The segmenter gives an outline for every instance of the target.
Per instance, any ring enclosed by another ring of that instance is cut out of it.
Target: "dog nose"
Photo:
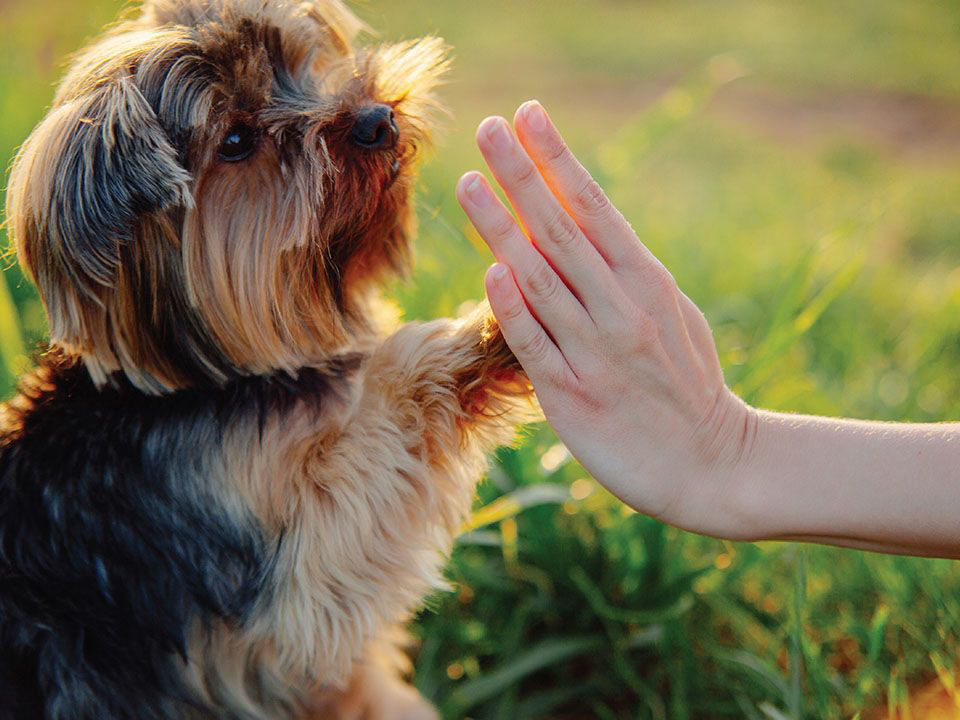
[[[355,115],[355,122],[351,134],[352,141],[357,145],[366,149],[388,149],[394,147],[399,137],[399,130],[392,109],[388,105],[377,104],[361,108]]]

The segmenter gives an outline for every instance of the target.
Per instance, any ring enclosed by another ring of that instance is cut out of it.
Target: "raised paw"
[[[473,361],[461,370],[459,381],[460,398],[464,408],[473,414],[489,412],[497,398],[524,397],[532,394],[532,388],[522,367],[507,344],[496,320],[485,303],[467,318],[461,330],[466,335],[473,346]]]
[[[333,705],[320,712],[315,720],[386,720],[439,720],[439,715],[430,703],[412,686],[398,676],[399,669],[394,668],[396,651],[379,649],[369,656],[368,661],[358,666],[350,685],[344,693],[335,699]]]

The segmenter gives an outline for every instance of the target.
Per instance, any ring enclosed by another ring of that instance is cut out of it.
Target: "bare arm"
[[[883,424],[779,415],[750,409],[726,388],[707,321],[570,152],[538,103],[527,103],[517,113],[514,132],[502,118],[488,118],[477,132],[478,145],[523,223],[519,226],[479,173],[468,173],[457,188],[461,204],[500,262],[489,271],[486,290],[505,337],[533,383],[546,416],[562,440],[595,478],[632,507],[688,530],[731,539],[793,539],[829,543],[882,551],[960,557],[960,426]]]
[[[738,471],[738,500],[745,537],[752,539],[785,539],[813,541],[884,552],[960,558],[960,424],[914,424],[880,423],[764,413],[757,413],[757,431],[752,450]]]

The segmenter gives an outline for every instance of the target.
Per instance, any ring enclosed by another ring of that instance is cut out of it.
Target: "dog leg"
[[[486,453],[504,442],[503,438],[474,438],[470,436],[503,429],[510,435],[518,424],[538,417],[530,384],[504,339],[485,302],[477,311],[461,321],[440,320],[428,323],[406,325],[385,341],[370,360],[367,389],[382,392],[400,410],[412,403],[422,412],[424,440],[452,440],[449,433],[457,432],[461,442],[479,439]]]
[[[383,648],[390,632],[412,613],[430,592],[445,586],[441,566],[470,511],[476,483],[486,471],[489,451],[514,439],[517,424],[534,413],[531,389],[489,315],[481,311],[463,321],[446,320],[404,326],[379,345],[368,359],[357,401],[347,421],[326,439],[311,446],[297,464],[303,471],[296,481],[296,523],[289,523],[284,545],[293,553],[277,560],[297,582],[280,582],[275,613],[267,622],[277,647],[299,649],[295,662],[321,682],[351,689],[334,700],[343,711],[329,717],[425,720],[435,716],[413,689],[403,684],[397,666],[374,661],[367,649],[373,641]]]
[[[334,709],[328,716],[336,720],[438,720],[438,713],[414,688],[399,678],[408,671],[409,662],[400,650],[391,646],[386,648],[377,647],[370,651],[364,660],[356,665],[349,686],[345,692],[336,699]]]
[[[425,471],[408,475],[424,502],[417,508],[427,516],[420,520],[411,517],[411,528],[437,523],[444,554],[469,510],[475,484],[484,472],[487,453],[512,440],[518,423],[538,417],[530,384],[504,339],[486,304],[462,322],[445,320],[405,326],[388,338],[372,356],[365,382],[363,407],[357,420],[368,411],[375,427],[386,420],[402,433],[403,445]],[[391,644],[389,653],[380,648],[357,666],[341,707],[343,720],[437,720],[437,712],[413,688],[401,680],[407,658]]]

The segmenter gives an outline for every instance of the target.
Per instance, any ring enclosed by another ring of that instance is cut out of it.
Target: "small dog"
[[[149,0],[76,58],[45,118],[22,146],[11,172],[6,212],[18,257],[38,287],[49,316],[51,347],[0,416],[0,718],[111,720],[335,718],[433,718],[435,711],[404,682],[395,636],[428,591],[442,585],[441,564],[468,509],[488,451],[509,440],[532,408],[531,389],[487,311],[463,320],[391,327],[377,288],[407,266],[414,218],[411,195],[418,156],[431,131],[435,87],[446,66],[446,49],[436,37],[391,46],[356,47],[363,24],[338,0]]]

